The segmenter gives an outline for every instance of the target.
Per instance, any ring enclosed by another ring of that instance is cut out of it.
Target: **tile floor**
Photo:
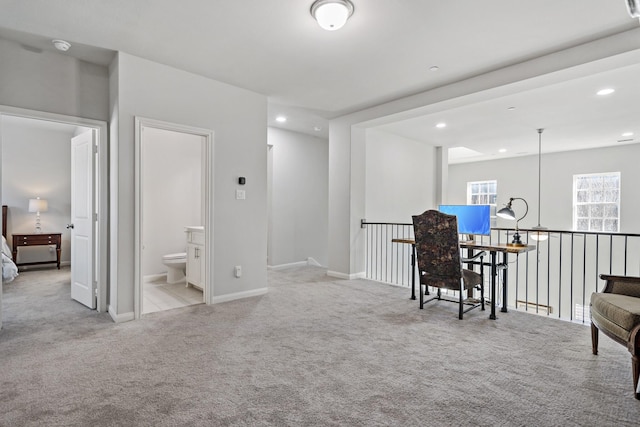
[[[203,303],[203,293],[200,289],[190,286],[188,288],[184,282],[173,284],[167,284],[165,278],[161,278],[143,284],[143,305],[142,310],[143,314],[149,313]]]

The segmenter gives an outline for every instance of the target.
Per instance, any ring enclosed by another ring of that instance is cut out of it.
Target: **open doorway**
[[[212,188],[209,183],[209,165],[208,156],[212,139],[211,132],[147,119],[137,118],[136,123],[136,153],[138,166],[136,176],[136,229],[137,278],[136,289],[136,317],[150,313],[206,302],[209,294],[207,267],[207,247],[208,189]]]
[[[69,270],[70,274],[86,271],[86,266],[89,262],[92,267],[89,282],[91,289],[90,304],[82,303],[105,313],[107,307],[106,260],[107,207],[106,176],[106,123],[99,121],[17,108],[0,106],[0,151],[2,155],[2,204],[7,206],[7,239],[15,262],[27,273],[29,269],[42,268],[56,268],[57,264]],[[91,208],[90,213],[93,242],[88,249],[83,263],[74,263],[72,253],[72,231],[65,226],[72,222],[71,215],[75,201],[71,183],[71,174],[74,168],[71,156],[73,137],[89,131],[93,136],[90,149],[92,162],[90,174],[95,184],[91,185]],[[30,200],[39,197],[45,201],[39,229],[34,223],[37,213],[29,212]],[[32,235],[36,237],[32,246],[22,242],[17,251],[13,236],[25,236],[27,240]],[[52,244],[42,241],[44,235],[53,237]],[[40,263],[52,263],[48,267]]]

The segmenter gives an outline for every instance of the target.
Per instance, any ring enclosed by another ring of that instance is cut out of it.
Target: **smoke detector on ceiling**
[[[57,39],[56,40],[52,40],[52,42],[55,48],[61,51],[66,52],[71,46],[72,45],[68,42],[63,40]]]

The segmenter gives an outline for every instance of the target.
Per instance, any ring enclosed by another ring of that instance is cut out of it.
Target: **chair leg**
[[[463,290],[461,289],[459,293],[459,319],[462,320],[463,318]]]
[[[595,325],[595,324],[591,323],[591,328],[592,348],[592,353],[595,355],[599,354],[598,353],[598,329]]]
[[[420,301],[420,309],[423,309],[424,305],[424,295],[422,291],[422,283],[419,283],[419,287]],[[426,285],[425,287],[427,287]]]
[[[485,305],[484,288],[484,281],[480,286],[481,304],[481,310],[484,311],[485,309]]]

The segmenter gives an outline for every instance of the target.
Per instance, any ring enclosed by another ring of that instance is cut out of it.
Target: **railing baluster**
[[[625,236],[624,253],[624,274],[626,277],[627,273],[627,266],[628,242],[628,236]]]
[[[560,257],[558,258],[560,259],[558,271],[559,271],[558,284],[558,318],[561,318],[561,310],[562,304],[561,306],[562,298],[562,251],[563,235],[561,234],[559,238],[560,239],[559,246]]]
[[[587,241],[587,237],[588,236],[584,235],[583,240],[583,278],[582,299],[582,308],[583,306],[582,315],[582,321],[584,324],[584,309],[585,305],[586,283],[586,257]]]

